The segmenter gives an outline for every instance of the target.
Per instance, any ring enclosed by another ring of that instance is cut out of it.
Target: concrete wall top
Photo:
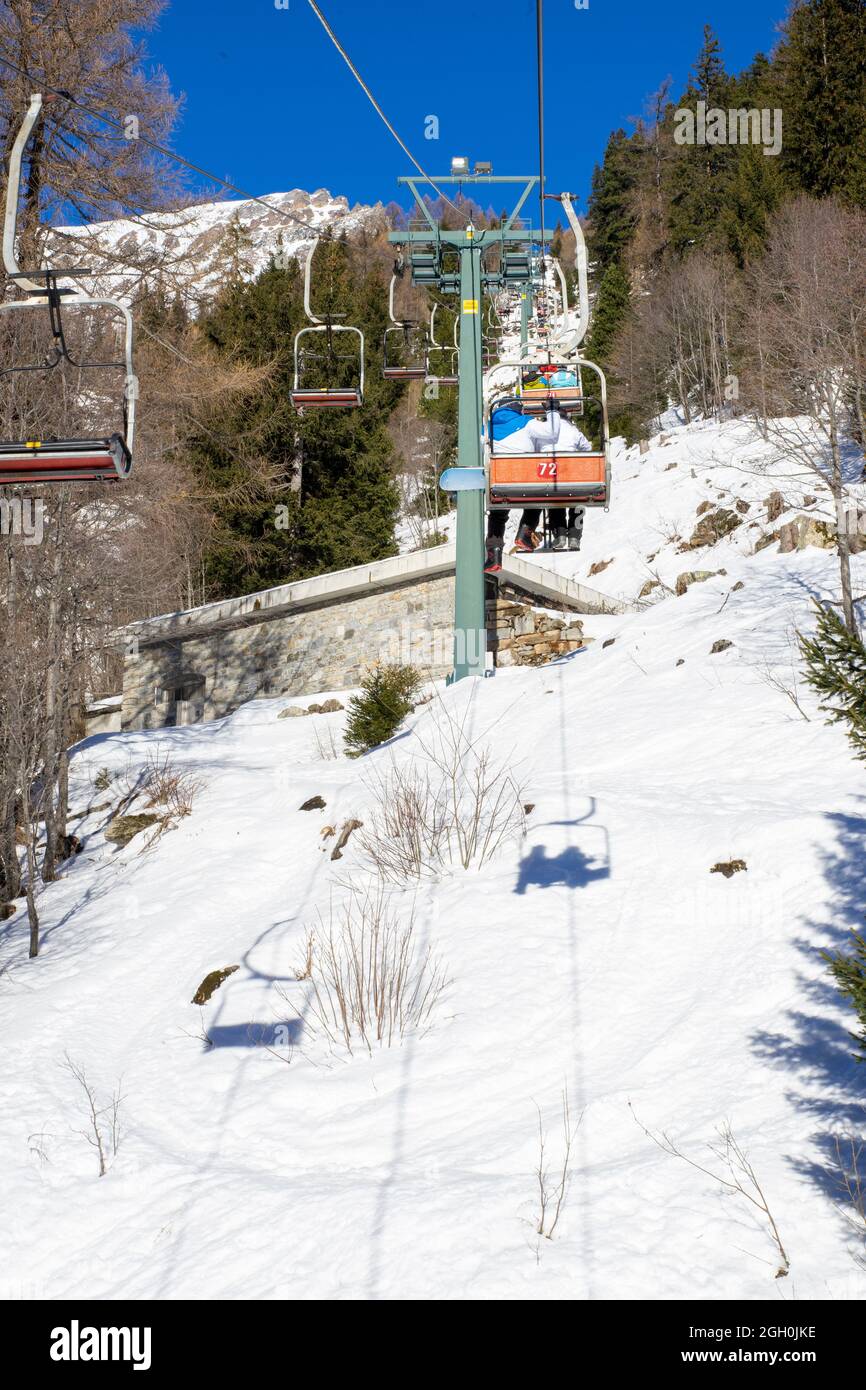
[[[428,579],[455,571],[455,542],[317,576],[237,598],[220,601],[189,610],[144,619],[129,625],[123,632],[143,644],[159,642],[167,638],[199,635],[205,632],[263,621],[286,611],[324,603],[336,602],[367,592]],[[512,555],[503,562],[502,579],[511,580],[533,596],[564,604],[578,613],[625,613],[635,606],[606,596],[582,584]]]

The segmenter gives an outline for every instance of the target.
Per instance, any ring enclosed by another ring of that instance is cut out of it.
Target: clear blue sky
[[[358,202],[388,201],[397,195],[395,176],[413,172],[325,34],[305,0],[289,0],[289,9],[278,9],[273,0],[172,0],[147,43],[187,102],[173,142],[179,152],[256,193],[325,187]],[[535,0],[439,0],[435,3],[343,0],[320,0],[324,12],[404,140],[431,174],[445,171],[453,153],[493,161],[496,174],[536,170]],[[590,0],[589,10],[575,10],[574,0],[545,0],[547,161],[548,189],[577,191],[584,211],[593,165],[601,158],[608,132],[642,112],[647,97],[669,73],[679,93],[699,47],[705,21],[717,29],[729,70],[743,69],[757,52],[771,50],[788,0],[627,0]],[[440,140],[424,139],[425,116],[439,116]]]

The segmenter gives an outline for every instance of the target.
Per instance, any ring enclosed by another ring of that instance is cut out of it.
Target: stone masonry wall
[[[199,631],[193,626],[180,635],[148,643],[145,628],[137,648],[125,659],[122,724],[124,730],[157,729],[175,721],[176,709],[161,693],[194,685],[191,722],[221,718],[253,697],[295,696],[357,687],[366,671],[377,661],[412,663],[434,677],[442,677],[452,669],[454,575],[446,575],[419,582],[414,581],[225,628]],[[487,602],[488,641],[496,666],[539,664],[584,645],[581,623],[571,614],[558,619],[510,597]]]
[[[409,661],[439,678],[452,668],[453,576],[445,575],[421,582],[414,582],[269,617],[265,620],[218,631],[195,632],[149,644],[145,636],[125,660],[122,729],[160,728],[166,723],[165,706],[158,701],[158,691],[181,686],[196,675],[204,678],[199,717],[206,720],[222,717],[255,696],[303,695],[329,689],[340,690],[357,686],[366,670],[377,661]]]
[[[515,665],[542,665],[558,656],[574,651],[586,644],[582,623],[572,616],[560,618],[507,598],[487,602],[486,615],[489,649],[493,651],[495,666],[500,667]]]

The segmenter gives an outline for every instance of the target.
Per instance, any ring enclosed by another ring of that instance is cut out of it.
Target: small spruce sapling
[[[420,673],[411,666],[396,663],[377,666],[367,673],[361,684],[361,693],[350,699],[344,742],[349,756],[357,757],[390,739],[413,708],[413,699],[423,682]]]
[[[800,648],[804,658],[806,679],[821,699],[821,707],[828,714],[829,722],[845,722],[847,735],[857,758],[866,760],[866,647],[859,637],[849,632],[840,615],[830,606],[818,605],[818,619],[816,631],[812,639],[799,635]]]

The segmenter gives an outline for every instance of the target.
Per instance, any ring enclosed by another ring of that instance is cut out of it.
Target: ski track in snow
[[[828,1136],[864,1126],[862,1075],[851,1058],[850,1016],[830,986],[819,949],[842,942],[863,911],[864,776],[838,727],[826,727],[808,690],[801,691],[807,721],[763,672],[791,677],[791,628],[809,624],[810,594],[836,594],[833,552],[751,553],[772,481],[748,473],[743,425],[672,427],[645,455],[617,446],[612,512],[588,514],[582,553],[538,557],[538,562],[630,599],[654,569],[666,585],[690,568],[728,572],[626,616],[585,619],[590,648],[539,670],[510,670],[444,691],[410,718],[405,735],[362,761],[318,759],[315,730],[342,729],[343,714],[277,721],[286,700],[256,700],[222,721],[180,730],[97,737],[78,746],[72,765],[72,808],[111,799],[92,788],[98,768],[135,772],[157,746],[203,782],[192,815],[144,854],[140,837],[119,851],[104,840],[105,810],[71,823],[85,849],[42,894],[43,954],[28,963],[26,912],[3,927],[0,986],[6,1053],[0,1100],[6,1197],[3,1292],[7,1298],[787,1299],[864,1298],[866,1281],[826,1174]],[[304,986],[293,980],[307,928],[358,865],[355,839],[338,865],[321,848],[320,829],[365,811],[369,775],[413,755],[446,708],[516,768],[534,807],[525,841],[478,872],[456,871],[414,893],[418,940],[442,958],[452,982],[429,1031],[372,1057],[334,1058],[302,1033],[288,1065],[254,1042],[264,1028],[303,1016]],[[717,1168],[706,1147],[726,1119],[754,1163],[792,1261],[789,1278],[775,1282],[776,1253],[751,1207],[652,1144],[636,1125],[628,1102],[645,1126],[669,1132],[690,1156]],[[567,1201],[553,1241],[535,1236],[539,1106],[553,1171],[560,1153],[559,1099],[566,1083],[577,1129]],[[126,1129],[118,1156],[104,1179],[84,1138],[80,1095],[60,1063],[68,1051],[105,1099],[121,1075]],[[689,536],[704,498],[725,506],[736,496],[752,504],[742,526],[711,549],[683,555],[662,534]],[[239,964],[202,1012],[215,1046],[204,1048],[193,992],[209,970]],[[742,857],[749,869],[727,880],[709,868]],[[866,588],[866,558],[855,558],[855,592]],[[321,813],[297,810],[316,793],[328,803]],[[37,1133],[49,1162],[29,1150]],[[735,645],[711,657],[717,638]],[[591,563],[614,558],[592,579]]]

